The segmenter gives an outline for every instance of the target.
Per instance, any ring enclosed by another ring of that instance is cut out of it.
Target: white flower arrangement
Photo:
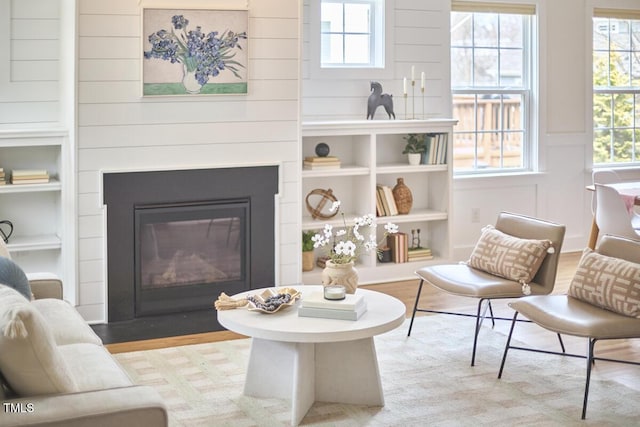
[[[390,222],[385,225],[385,232],[381,241],[377,242],[376,229],[377,225],[373,214],[367,214],[361,217],[354,218],[354,226],[347,226],[344,214],[342,212],[344,227],[334,231],[334,227],[329,224],[325,224],[322,232],[315,234],[312,238],[314,244],[314,248],[328,247],[328,256],[331,261],[336,264],[346,264],[355,260],[364,252],[377,251],[378,244],[383,242],[388,234],[393,234],[398,232],[398,226]],[[340,201],[335,201],[329,210],[334,213],[340,206]],[[365,235],[368,230],[368,236]]]

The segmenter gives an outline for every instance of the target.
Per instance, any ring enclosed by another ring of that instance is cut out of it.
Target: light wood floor
[[[233,339],[244,338],[244,336],[225,331],[107,345],[110,353],[117,353],[160,348]],[[457,312],[475,313],[477,303],[476,299],[452,296],[425,284],[421,298],[420,307]],[[533,324],[519,323],[513,338],[532,346],[554,350],[559,350],[556,335]],[[597,356],[640,361],[640,340],[614,340],[598,343],[596,347]],[[418,279],[409,281],[362,286],[365,288],[377,290],[394,296],[404,302],[407,308],[407,317],[411,316],[418,285]],[[561,255],[554,293],[566,293],[582,253],[575,252]],[[612,378],[640,390],[640,367],[620,364],[602,363],[600,368],[605,370]],[[568,352],[582,354],[586,353],[586,340],[573,337],[563,337]],[[495,300],[492,304],[495,316],[511,318],[514,312],[507,306],[507,301]],[[471,337],[474,321],[452,316],[452,321],[460,321],[462,327],[469,327]],[[497,321],[495,329],[507,334],[511,322]],[[414,328],[412,334],[425,333]],[[480,342],[479,347],[479,360],[482,351]],[[470,337],[470,352],[472,342]],[[629,370],[634,370],[631,376]]]

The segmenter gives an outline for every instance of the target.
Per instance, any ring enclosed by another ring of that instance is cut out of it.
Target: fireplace
[[[275,282],[274,228],[275,218],[274,196],[278,191],[278,170],[276,166],[112,173],[103,174],[104,202],[107,208],[107,283],[108,323],[93,327],[106,343],[172,336],[220,330],[213,304],[222,291],[229,295],[252,289],[273,286]]]

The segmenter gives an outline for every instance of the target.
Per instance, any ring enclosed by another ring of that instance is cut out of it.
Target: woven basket
[[[412,208],[413,200],[411,191],[408,186],[405,185],[403,178],[397,178],[397,182],[396,186],[392,190],[393,195],[397,208],[399,214],[408,214]]]

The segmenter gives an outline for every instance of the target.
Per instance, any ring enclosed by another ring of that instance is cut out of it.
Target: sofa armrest
[[[67,394],[19,398],[4,401],[0,421],[0,427],[27,426],[72,427],[93,427],[152,426],[168,426],[168,416],[167,409],[159,393],[153,388],[149,386],[133,386],[128,387]]]
[[[27,278],[29,281],[32,293],[36,299],[52,298],[59,299],[63,299],[63,287],[61,279],[53,273],[26,273]]]

